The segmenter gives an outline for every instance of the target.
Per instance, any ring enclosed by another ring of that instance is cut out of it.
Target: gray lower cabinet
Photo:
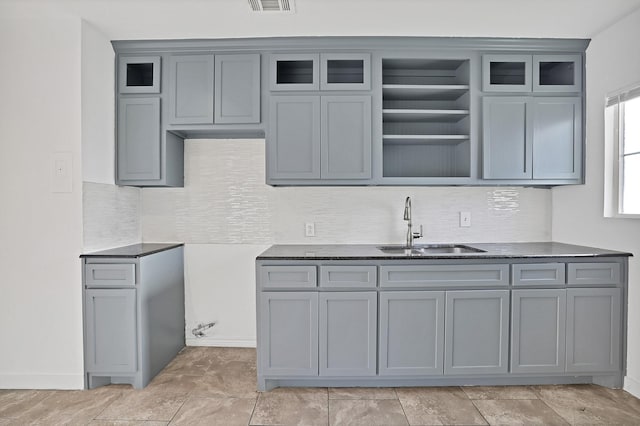
[[[259,364],[264,375],[303,376],[318,376],[318,294],[314,292],[265,292],[260,295],[260,308],[261,346]]]
[[[380,314],[379,329],[379,375],[409,375],[443,375],[445,293],[441,291],[381,291],[379,305]]]
[[[607,372],[619,370],[620,366],[621,317],[621,290],[617,288],[580,288],[567,290],[567,321],[566,368],[567,372]]]
[[[452,375],[457,374],[488,374],[507,373],[508,369],[509,309],[509,290],[465,290],[446,292],[445,325],[445,344],[444,373]]]
[[[161,158],[160,111],[160,97],[137,97],[135,98],[121,98],[118,105],[117,161],[117,178],[119,184],[129,181],[153,181],[161,179]]]
[[[87,289],[85,293],[85,328],[91,332],[87,333],[86,349],[87,369],[93,373],[135,373],[137,368],[136,293],[136,289]]]
[[[183,248],[182,246],[139,257],[83,257],[84,338],[86,385],[89,389],[108,384],[130,384],[139,389],[145,387],[175,356],[185,344]]]
[[[270,97],[270,113],[267,149],[267,180],[301,181],[315,179],[351,179],[366,180],[371,178],[371,96],[313,96],[281,95]]]
[[[260,123],[260,54],[226,54],[224,55],[215,55],[215,97],[214,118],[215,124],[227,124]]]
[[[325,292],[319,294],[319,376],[376,376],[377,320],[377,293],[374,291],[360,292]]]
[[[569,180],[580,181],[582,174],[581,128],[582,124],[581,110],[582,99],[578,97],[546,97],[514,96],[495,97],[485,96],[483,100],[483,179]]]
[[[532,290],[512,290],[511,316],[511,372],[518,373],[542,373],[565,372],[565,333],[566,311],[566,289],[534,289]]]

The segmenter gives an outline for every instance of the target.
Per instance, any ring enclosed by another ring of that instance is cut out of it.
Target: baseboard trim
[[[640,398],[640,381],[634,379],[629,376],[625,376],[624,379],[624,384],[623,389],[628,392],[634,396],[638,398]]]
[[[79,390],[84,389],[84,379],[83,374],[69,374],[65,375],[47,374],[0,374],[0,389],[44,389],[67,390]]]
[[[186,346],[216,347],[233,347],[256,348],[256,339],[226,339],[204,338],[186,338]]]

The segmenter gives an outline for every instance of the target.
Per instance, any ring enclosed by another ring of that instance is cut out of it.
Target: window
[[[606,101],[605,116],[605,217],[640,217],[640,84],[634,87],[617,93],[607,97]]]

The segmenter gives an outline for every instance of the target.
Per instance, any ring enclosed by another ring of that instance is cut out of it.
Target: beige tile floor
[[[264,393],[256,392],[255,350],[231,348],[191,348],[184,349],[144,390],[134,390],[130,386],[114,385],[83,391],[0,390],[0,426],[33,424],[52,425],[64,424],[79,425],[222,425],[226,426],[241,425],[467,425],[640,425],[640,400],[621,390],[614,390],[592,385],[554,386],[408,388],[352,388],[283,388]]]

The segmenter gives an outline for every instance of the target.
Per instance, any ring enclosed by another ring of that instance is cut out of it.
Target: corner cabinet
[[[623,378],[625,305],[627,262],[625,257],[587,258],[559,257],[535,258],[493,257],[485,259],[397,258],[288,259],[284,258],[256,260],[258,388],[264,390],[279,386],[407,386],[564,384],[591,382],[607,386],[621,386]]]
[[[267,182],[295,183],[309,179],[344,179],[365,180],[371,178],[371,96],[325,96],[282,95],[270,97],[270,114],[267,150]]]
[[[505,96],[501,97],[485,96],[483,100],[483,179],[497,179],[562,180],[578,182],[582,176],[582,97],[547,97]]]

